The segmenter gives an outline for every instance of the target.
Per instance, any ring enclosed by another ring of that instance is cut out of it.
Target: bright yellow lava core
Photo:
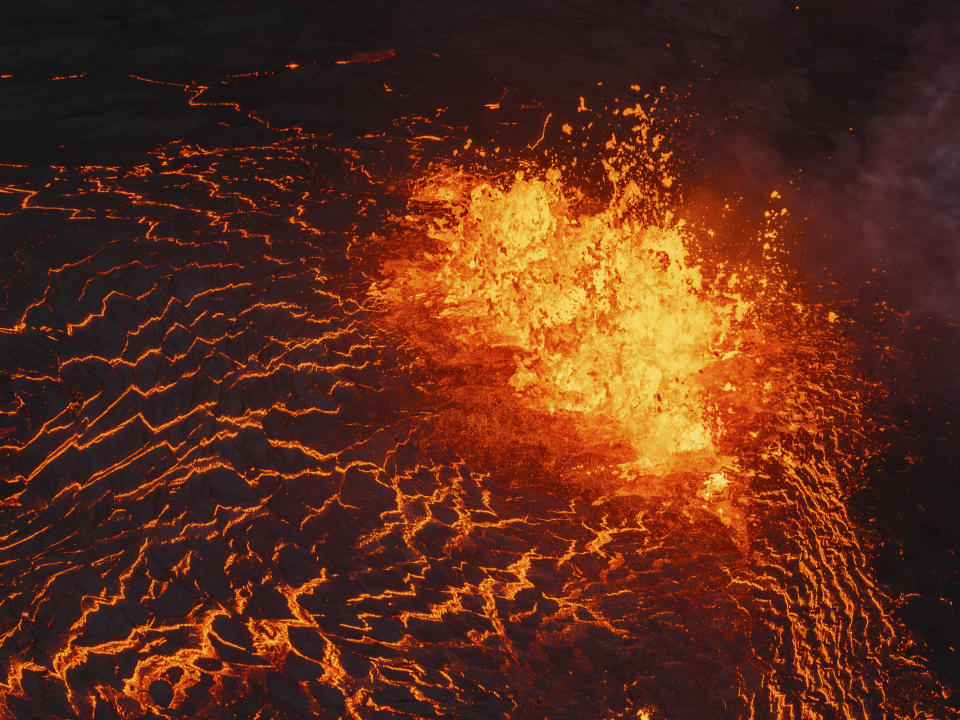
[[[624,439],[633,447],[640,470],[681,470],[692,459],[700,472],[718,463],[715,445],[721,422],[711,410],[705,382],[712,365],[738,354],[738,326],[749,312],[750,304],[735,292],[736,276],[709,283],[691,257],[685,224],[669,217],[662,227],[640,224],[632,211],[643,199],[639,186],[630,182],[604,209],[587,214],[574,207],[580,198],[565,187],[560,171],[552,170],[537,176],[518,172],[509,182],[497,184],[450,170],[438,172],[420,187],[415,199],[438,207],[426,229],[432,249],[416,276],[417,294],[435,298],[437,315],[448,320],[456,341],[481,353],[486,348],[506,347],[516,351],[515,369],[508,383],[526,404],[542,412],[575,414],[581,426]]]

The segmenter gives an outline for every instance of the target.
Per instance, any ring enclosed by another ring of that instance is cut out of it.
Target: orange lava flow
[[[435,252],[393,287],[429,300],[437,316],[450,323],[455,341],[465,346],[515,349],[518,357],[509,385],[527,404],[550,414],[574,414],[595,433],[624,435],[635,452],[634,465],[641,471],[716,469],[722,461],[715,442],[723,423],[710,412],[707,382],[710,369],[740,352],[740,330],[752,304],[736,292],[735,274],[708,285],[688,249],[688,238],[682,221],[662,227],[640,225],[629,213],[644,197],[636,182],[600,212],[577,215],[558,170],[549,171],[541,178],[519,174],[501,186],[454,171],[441,171],[418,188],[416,199],[440,205],[440,211],[425,230]]]

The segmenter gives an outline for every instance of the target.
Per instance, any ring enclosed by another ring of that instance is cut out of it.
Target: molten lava
[[[636,182],[630,182],[598,211],[590,212],[583,194],[572,191],[559,170],[519,173],[499,184],[450,169],[441,169],[418,186],[414,199],[430,218],[421,228],[430,249],[373,292],[396,305],[418,297],[452,333],[451,340],[481,356],[492,348],[510,348],[515,354],[509,385],[528,407],[551,414],[572,415],[595,435],[624,438],[633,449],[635,467],[639,472],[712,471],[723,463],[716,443],[724,428],[717,411],[717,365],[737,356],[752,324],[752,302],[737,292],[738,275],[713,272],[708,280],[693,254],[691,234],[685,223],[666,212],[662,225],[643,224],[641,208],[649,200]]]

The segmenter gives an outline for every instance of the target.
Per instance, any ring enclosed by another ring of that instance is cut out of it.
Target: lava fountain
[[[719,463],[707,412],[703,376],[716,361],[728,359],[739,352],[733,326],[743,322],[748,306],[739,296],[705,289],[699,268],[690,262],[681,227],[637,227],[625,208],[608,208],[598,214],[576,217],[561,189],[561,175],[555,171],[538,180],[518,176],[504,189],[454,173],[435,176],[420,192],[445,203],[443,214],[426,232],[438,249],[434,267],[421,267],[403,283],[402,292],[432,298],[440,319],[451,324],[457,344],[482,348],[516,348],[518,362],[508,384],[529,406],[551,414],[573,414],[600,434],[606,424],[629,439],[639,469],[682,467],[684,458],[700,467]],[[733,277],[724,290],[736,284]]]
[[[663,141],[639,105],[624,112],[645,118],[629,141],[610,139],[602,163],[609,186],[605,202],[574,185],[574,167],[539,169],[527,164],[511,173],[469,172],[449,164],[437,166],[413,186],[409,209],[391,244],[402,249],[370,291],[377,307],[404,330],[404,337],[443,365],[473,364],[493,378],[509,365],[508,377],[494,391],[538,415],[544,429],[561,421],[587,445],[619,450],[618,474],[653,479],[682,472],[722,478],[722,468],[737,465],[736,447],[757,438],[756,415],[784,396],[786,379],[769,370],[770,358],[783,347],[777,339],[776,316],[810,313],[791,296],[775,247],[786,208],[771,209],[763,234],[749,242],[757,247],[755,262],[722,258],[711,242],[714,231],[695,229],[677,215],[663,189],[673,185]],[[657,170],[654,183],[640,171]]]

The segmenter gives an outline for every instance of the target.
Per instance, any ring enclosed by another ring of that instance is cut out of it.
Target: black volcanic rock
[[[165,708],[169,705],[173,698],[173,690],[169,682],[161,680],[152,681],[149,687],[149,693],[151,697],[160,707]]]

